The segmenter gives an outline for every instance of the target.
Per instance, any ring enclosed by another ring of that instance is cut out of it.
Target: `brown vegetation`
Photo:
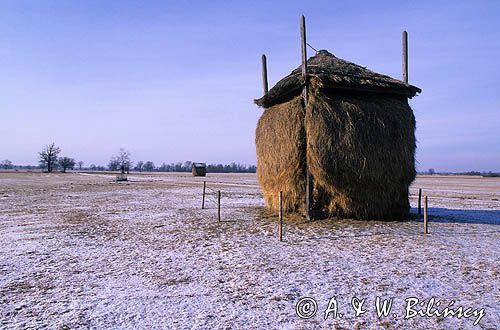
[[[284,191],[284,207],[290,211],[302,210],[305,198],[305,173],[308,166],[314,180],[314,208],[339,216],[367,219],[382,218],[395,219],[404,217],[409,212],[408,189],[415,176],[414,156],[415,152],[415,119],[406,99],[415,95],[420,89],[383,75],[377,74],[349,62],[337,58],[323,50],[309,61],[311,70],[308,81],[310,87],[308,104],[306,109],[300,95],[301,83],[298,70],[294,70],[291,75],[283,79],[265,96],[255,102],[267,107],[257,125],[256,140],[258,161],[257,172],[267,206],[273,209],[277,208],[279,191]]]

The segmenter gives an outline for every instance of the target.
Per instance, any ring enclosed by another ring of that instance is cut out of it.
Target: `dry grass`
[[[415,120],[412,111],[404,97],[377,95],[338,94],[331,98],[324,94],[318,93],[311,98],[306,112],[305,125],[307,132],[307,162],[311,173],[315,180],[315,198],[317,202],[316,208],[340,216],[367,219],[400,219],[405,217],[409,212],[408,188],[415,177],[414,157],[415,149]]]
[[[284,207],[288,210],[302,210],[305,198],[305,172],[308,165],[315,182],[314,191],[315,208],[337,216],[367,219],[400,219],[405,217],[409,212],[408,188],[415,177],[414,157],[415,149],[415,121],[413,113],[405,97],[372,94],[336,93],[334,97],[329,97],[327,93],[313,89],[306,111],[300,96],[286,103],[275,105],[265,110],[257,125],[256,140],[258,163],[258,177],[268,208],[278,209],[278,191],[284,192]],[[316,83],[312,87],[320,88],[322,84]]]
[[[276,210],[279,206],[278,196],[279,191],[283,191],[284,198],[283,203],[286,210],[296,210],[302,207],[305,196],[305,138],[304,119],[305,113],[301,97],[297,97],[288,103],[276,105],[265,110],[258,123],[256,131],[256,144],[258,160],[257,169],[257,174],[267,206]]]

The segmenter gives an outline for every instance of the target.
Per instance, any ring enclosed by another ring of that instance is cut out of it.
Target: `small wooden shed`
[[[206,163],[192,163],[192,175],[195,176],[206,176]]]

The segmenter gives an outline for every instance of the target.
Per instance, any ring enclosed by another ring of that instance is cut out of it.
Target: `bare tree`
[[[135,167],[133,168],[136,170],[140,172],[142,172],[142,171],[144,167],[144,162],[142,161],[138,161]]]
[[[84,163],[83,161],[78,161],[78,164],[77,162],[80,171],[81,171]]]
[[[121,148],[117,156],[112,158],[109,165],[110,169],[111,170],[115,170],[119,169],[123,175],[126,171],[127,173],[129,172],[132,165],[131,156],[129,152],[122,148]]]
[[[57,163],[58,155],[61,151],[59,147],[56,147],[54,143],[53,143],[49,145],[46,145],[44,149],[40,152],[39,153],[39,158],[40,156],[39,162],[42,167],[46,167],[48,172],[52,172],[54,167]]]
[[[7,160],[5,160],[0,163],[0,167],[2,167],[4,169],[12,169],[13,167],[13,165],[11,161],[6,159]]]
[[[61,157],[59,160],[59,165],[62,167],[63,171],[61,172],[65,173],[67,169],[73,169],[75,165],[75,161],[73,158],[65,157]]]
[[[146,161],[143,167],[144,172],[145,171],[149,171],[148,172],[154,171],[155,167],[154,163],[151,161]]]
[[[118,161],[117,161],[116,157],[113,157],[108,164],[108,167],[109,171],[117,171],[119,167]]]

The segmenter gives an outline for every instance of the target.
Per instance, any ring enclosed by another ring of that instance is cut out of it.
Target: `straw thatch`
[[[414,96],[420,89],[389,77],[380,75],[322,51],[308,61],[309,83],[310,88],[308,104],[306,109],[300,95],[303,82],[298,71],[294,70],[291,75],[283,79],[265,96],[255,102],[266,108],[257,125],[256,142],[258,161],[257,174],[268,207],[276,209],[278,205],[278,192],[283,190],[285,210],[303,210],[305,199],[305,174],[307,165],[314,180],[314,209],[345,217],[368,219],[382,218],[395,219],[404,217],[409,212],[408,189],[415,176],[414,156],[415,150],[415,121],[413,113],[408,104],[408,97]]]
[[[304,181],[305,177],[305,140],[304,119],[305,113],[301,98],[297,97],[288,103],[276,105],[265,110],[258,123],[256,133],[256,145],[258,158],[257,173],[258,179],[263,189],[266,205],[274,209],[278,209],[278,194],[280,190],[284,192],[283,197],[284,209],[295,210],[302,206],[305,193]]]
[[[307,61],[309,83],[317,84],[326,89],[344,90],[388,94],[392,95],[397,94],[411,98],[422,91],[417,87],[413,86],[385,75],[379,74],[351,62],[336,57],[325,50],[321,50]],[[267,108],[273,105],[285,102],[290,100],[295,96],[301,94],[304,83],[301,72],[301,67],[298,67],[289,75],[282,79],[265,95],[261,98],[254,101],[256,104]]]

